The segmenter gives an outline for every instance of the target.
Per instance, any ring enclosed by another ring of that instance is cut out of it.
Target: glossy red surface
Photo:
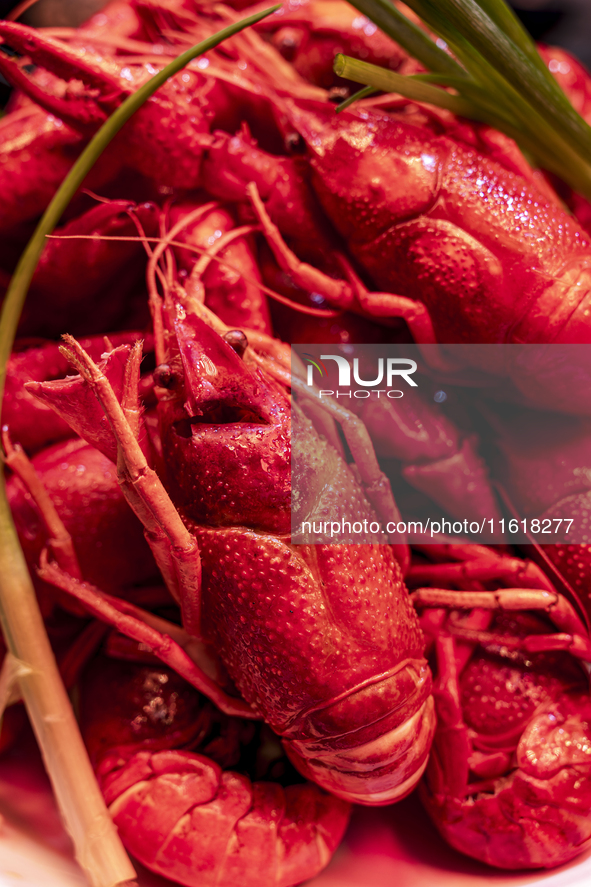
[[[322,874],[308,883],[308,887],[517,887],[521,885],[537,885],[546,887],[586,887],[591,877],[591,853],[551,872],[502,873],[468,859],[446,846],[424,813],[416,796],[412,796],[387,809],[356,808],[344,841],[330,864]],[[3,818],[0,830],[0,887],[88,887],[88,883],[72,858],[70,843],[62,828],[33,738],[29,735],[14,752],[0,759],[0,813]],[[173,882],[152,874],[138,864],[139,887],[172,887]]]

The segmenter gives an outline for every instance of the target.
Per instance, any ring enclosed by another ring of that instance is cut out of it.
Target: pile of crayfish
[[[307,400],[293,375],[289,343],[591,343],[591,207],[585,199],[528,163],[512,140],[488,127],[388,94],[334,112],[352,86],[332,74],[334,53],[344,51],[407,73],[420,66],[343,0],[297,0],[188,65],[145,103],[102,155],[48,242],[34,276],[7,375],[2,434],[10,505],[65,684],[78,689],[80,724],[99,783],[125,846],[147,867],[183,885],[294,885],[326,866],[346,830],[351,804],[388,805],[418,789],[429,815],[452,846],[487,863],[509,869],[560,866],[591,846],[591,636],[591,482],[589,406],[567,453],[551,455],[552,438],[539,437],[530,484],[521,483],[527,459],[506,440],[499,444],[499,476],[524,514],[536,517],[578,515],[589,530],[589,544],[538,546],[533,560],[510,548],[436,540],[437,544],[291,544],[292,517],[338,519],[345,505],[361,521],[383,520],[398,513],[379,460],[396,460],[409,485],[454,516],[491,519],[500,507],[473,435],[435,411],[427,399],[411,411],[398,401],[363,402],[351,412],[338,403]],[[13,88],[0,128],[0,287],[4,288],[39,215],[93,134],[122,101],[179,52],[239,18],[244,7],[196,0],[114,0],[79,29],[41,28],[0,21],[0,72]],[[544,48],[543,56],[578,110],[591,118],[591,77],[565,52]],[[0,748],[8,750],[24,724],[22,706],[15,701],[3,715]],[[306,478],[305,495],[291,498],[291,430],[299,432],[297,471]],[[558,412],[569,381],[550,372],[546,393]]]

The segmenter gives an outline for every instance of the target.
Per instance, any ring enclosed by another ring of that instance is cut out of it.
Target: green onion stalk
[[[351,0],[352,4],[422,64],[429,73],[405,76],[341,54],[335,57],[334,69],[338,75],[364,85],[363,89],[341,105],[340,109],[376,90],[397,93],[412,100],[429,103],[490,125],[512,137],[534,163],[557,175],[576,191],[591,200],[591,128],[575,110],[538,53],[535,44],[505,0],[404,0],[435,36],[435,40],[397,9],[390,0]]]
[[[110,887],[134,882],[135,874],[108,813],[93,773],[69,699],[58,671],[37,602],[34,589],[18,539],[8,503],[3,472],[0,482],[0,620],[7,647],[8,668],[3,669],[3,675],[10,673],[16,677],[49,774],[65,826],[72,839],[77,860],[95,887]],[[12,278],[0,315],[0,406],[4,390],[7,366],[24,301],[48,235],[52,232],[67,206],[97,159],[130,117],[168,79],[194,59],[245,28],[259,21],[279,8],[275,6],[230,25],[180,55],[120,105],[92,139],[78,159],[53,198],[22,255]]]

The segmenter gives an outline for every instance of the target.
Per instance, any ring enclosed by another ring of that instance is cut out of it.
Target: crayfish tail
[[[284,739],[283,744],[287,754],[293,764],[302,774],[338,797],[368,806],[382,806],[401,800],[415,788],[425,770],[435,729],[435,715],[433,697],[429,694],[431,683],[425,668],[414,668],[415,663],[407,663],[402,675],[398,673],[383,681],[382,693],[395,691],[395,687],[388,687],[388,683],[397,683],[406,679],[412,674],[417,680],[417,689],[413,703],[403,707],[405,711],[402,720],[400,711],[390,712],[375,723],[360,727],[345,734],[310,740]],[[356,703],[355,693],[343,702],[352,706]]]
[[[313,877],[326,866],[343,835],[349,819],[350,805],[325,793],[312,784],[294,785],[284,789],[277,783],[251,782],[246,776],[226,771],[205,756],[183,751],[140,751],[124,762],[115,754],[104,760],[99,772],[112,817],[127,849],[149,869],[189,887],[231,887],[239,883],[244,887],[260,887],[263,871],[267,883],[287,887]]]

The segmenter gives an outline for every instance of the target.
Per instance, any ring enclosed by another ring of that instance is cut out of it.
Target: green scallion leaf
[[[442,63],[444,48],[427,36],[427,41],[407,39],[407,28],[399,11],[392,12],[388,0],[352,0],[352,4],[410,52],[432,73],[430,77],[402,77],[385,70],[379,75],[375,66],[360,67],[338,55],[335,61],[335,70],[347,70],[349,79],[387,91],[394,91],[413,100],[427,102],[486,123],[503,131],[516,140],[536,163],[559,176],[575,190],[591,199],[591,127],[578,115],[540,57],[533,42],[504,0],[406,0],[407,4],[445,44],[454,57],[454,70]],[[417,85],[422,81],[425,88],[422,92]],[[434,83],[447,89],[433,88]]]

